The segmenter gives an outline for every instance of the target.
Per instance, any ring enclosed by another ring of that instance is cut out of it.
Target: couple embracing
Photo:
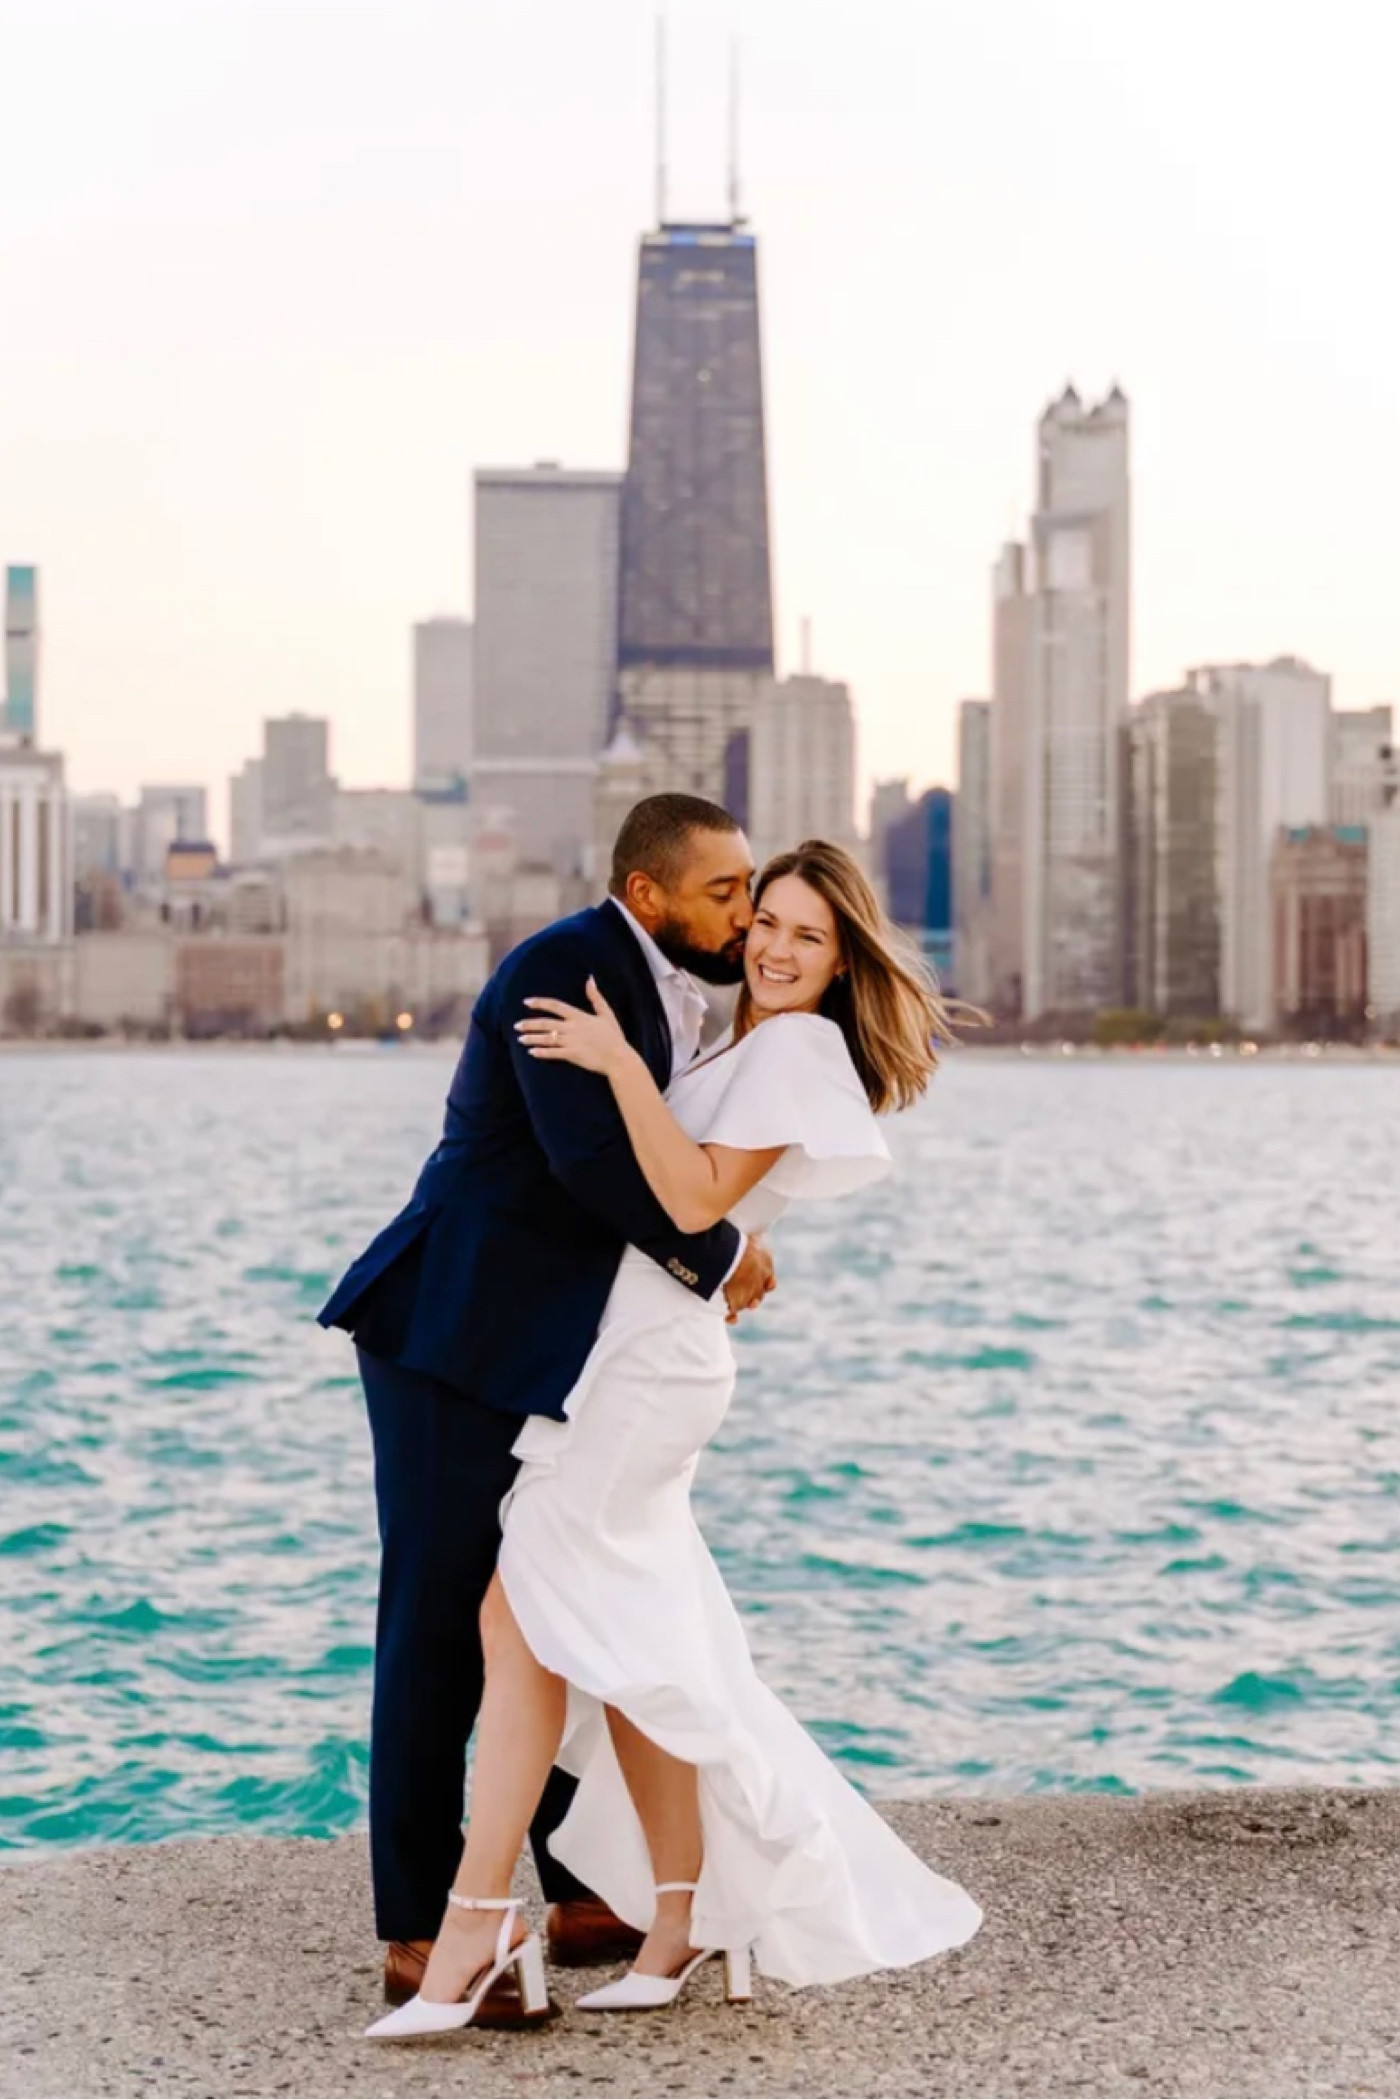
[[[544,1962],[631,1961],[626,1973],[576,2002],[598,2012],[669,2006],[704,1961],[722,1956],[728,1996],[749,1997],[753,1967],[793,1985],[828,1983],[925,1960],[972,1937],[981,1915],[968,1894],[926,1868],[846,1782],[755,1672],[738,1616],[696,1526],[688,1497],[697,1459],[728,1411],[736,1372],[727,1328],[775,1285],[765,1234],[789,1203],[846,1198],[890,1168],[877,1117],[920,1097],[950,1029],[934,985],[888,925],[860,868],[839,846],[809,841],[755,874],[744,833],[717,804],[669,793],[639,803],[618,834],[608,899],[524,942],[503,961],[479,1000],[447,1101],[444,1133],[405,1209],[350,1268],[320,1318],[355,1335],[373,1439],[382,1555],[370,1766],[371,1870],[391,2011],[368,2031],[386,2040],[476,2025],[523,2025],[553,2012]],[[546,1944],[526,1927],[510,1887],[528,1832],[549,1908]],[[696,981],[740,985],[732,1030],[700,1055],[705,1000]],[[461,1834],[466,1745],[477,1729],[469,1823]]]

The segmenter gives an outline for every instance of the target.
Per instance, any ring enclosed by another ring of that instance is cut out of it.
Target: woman
[[[508,1891],[520,1848],[552,1763],[578,1775],[577,1795],[551,1846],[566,1866],[646,1936],[632,1971],[577,2002],[585,2009],[632,2010],[669,2005],[704,1959],[723,1953],[730,1998],[748,1997],[751,1952],[764,1972],[803,1986],[918,1962],[969,1939],[981,1920],[976,1903],[905,1849],[755,1674],[739,1620],[689,1509],[697,1455],[718,1429],[733,1395],[734,1366],[721,1297],[703,1301],[641,1254],[628,1250],[564,1421],[532,1417],[515,1445],[522,1468],[506,1502],[500,1564],[482,1612],[486,1675],[466,1847],[419,1996],[368,2030],[389,2038],[467,2025],[496,1977],[514,1967],[526,2013],[547,2009],[540,1944],[520,1924]],[[518,1028],[533,1057],[566,1060],[609,1079],[643,1173],[681,1232],[702,1231],[726,1214],[750,1235],[767,1229],[790,1201],[846,1196],[890,1170],[876,1116],[920,1097],[950,1036],[948,1013],[919,964],[904,954],[860,869],[843,849],[815,840],[771,862],[760,877],[733,1034],[661,1093],[592,983],[589,1012],[540,998]]]

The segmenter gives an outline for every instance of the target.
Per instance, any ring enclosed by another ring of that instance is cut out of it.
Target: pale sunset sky
[[[262,716],[299,709],[332,718],[334,766],[348,785],[404,782],[409,754],[409,626],[434,611],[470,611],[469,473],[478,464],[623,465],[636,237],[651,220],[653,0],[0,0],[0,559],[41,565],[45,632],[41,727],[80,790],[202,779],[223,836],[226,776],[258,747]],[[743,194],[760,246],[779,651],[795,667],[801,615],[812,615],[814,668],[852,683],[866,773],[950,778],[956,701],[988,687],[990,563],[1031,503],[1034,421],[1068,377],[1094,398],[1117,379],[1134,407],[1134,692],[1174,682],[1188,663],[1299,653],[1333,673],[1339,706],[1400,698],[1400,234],[1400,8],[1370,0],[669,0],[672,214],[722,213],[728,39],[742,46]]]

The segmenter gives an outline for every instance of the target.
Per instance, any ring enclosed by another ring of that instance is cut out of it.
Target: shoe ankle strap
[[[696,1892],[699,1883],[684,1881],[655,1884],[655,1894],[677,1892]]]
[[[494,1959],[498,1968],[504,1964],[509,1953],[516,1914],[522,1907],[520,1899],[468,1898],[449,1891],[446,1899],[450,1906],[469,1911],[503,1913],[494,1951]]]

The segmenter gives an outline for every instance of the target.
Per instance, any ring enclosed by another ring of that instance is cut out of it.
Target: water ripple
[[[1043,1064],[963,1058],[892,1135],[901,1173],[851,1208],[795,1216],[782,1228],[779,1295],[741,1335],[741,1394],[697,1488],[703,1521],[746,1614],[762,1667],[857,1782],[875,1792],[1125,1789],[1267,1780],[1394,1784],[1400,1759],[1400,1341],[1393,1218],[1400,1213],[1400,1073],[1385,1069]],[[402,1199],[435,1133],[448,1056],[395,1050],[377,1054],[246,1052],[6,1055],[0,1079],[0,1847],[134,1840],[239,1828],[325,1836],[362,1818],[375,1559],[369,1455],[349,1346],[310,1321],[341,1264]]]

